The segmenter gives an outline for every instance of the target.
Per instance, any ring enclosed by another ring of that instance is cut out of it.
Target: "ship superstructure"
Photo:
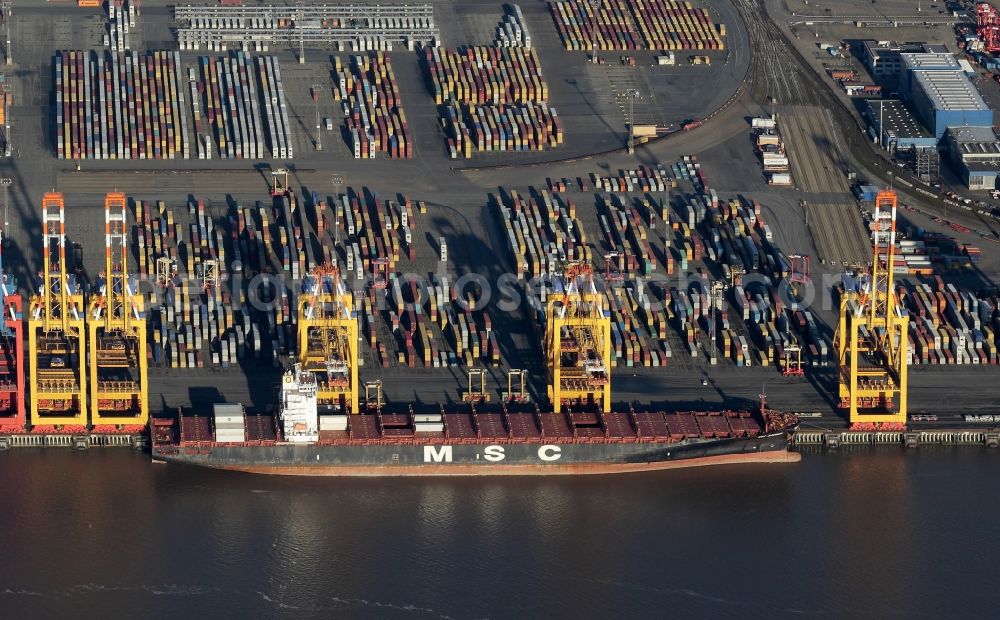
[[[317,393],[318,387],[315,373],[301,369],[301,365],[297,364],[283,374],[280,390],[280,408],[279,419],[285,440],[292,443],[316,443],[319,439],[319,419]]]

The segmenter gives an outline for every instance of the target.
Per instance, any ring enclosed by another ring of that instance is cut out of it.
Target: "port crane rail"
[[[62,193],[46,192],[42,200],[43,266],[40,285],[31,299],[28,326],[28,351],[31,389],[29,418],[33,429],[38,432],[73,432],[86,430],[88,412],[85,377],[85,332],[83,295],[73,275],[67,273],[64,199]]]
[[[897,195],[889,189],[877,193],[872,219],[873,243],[873,259],[868,273],[861,274],[855,283],[845,277],[845,289],[841,299],[836,342],[839,358],[838,367],[840,406],[847,411],[851,425],[902,426],[907,422],[907,377],[908,315],[898,302],[893,286],[893,273],[895,253]]]
[[[111,192],[105,196],[105,268],[87,312],[90,410],[94,430],[98,432],[136,432],[145,427],[149,419],[147,375],[148,371],[146,323],[142,297],[136,293],[136,282],[130,280],[127,268],[127,239],[126,196],[120,192]]]
[[[608,363],[611,353],[611,326],[610,317],[603,307],[603,295],[596,290],[591,266],[577,262],[570,262],[565,267],[561,281],[561,289],[548,300],[546,307],[545,341],[549,373],[548,396],[555,413],[559,413],[564,405],[582,405],[597,404],[603,413],[611,412],[611,384]]]
[[[359,327],[352,294],[347,290],[338,268],[325,266],[315,268],[304,283],[298,306],[297,322],[298,350],[299,362],[303,370],[312,372],[316,375],[318,387],[317,400],[320,408],[331,408],[342,413],[359,413],[358,344]]]

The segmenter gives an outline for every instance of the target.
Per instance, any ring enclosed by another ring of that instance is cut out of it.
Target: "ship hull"
[[[710,465],[763,462],[794,462],[800,459],[798,453],[789,452],[787,431],[748,438],[698,439],[670,443],[648,442],[541,443],[465,444],[430,443],[390,444],[303,445],[285,444],[261,446],[230,445],[186,446],[153,446],[153,458],[157,461],[260,474],[311,476],[460,476],[564,475],[624,473]]]

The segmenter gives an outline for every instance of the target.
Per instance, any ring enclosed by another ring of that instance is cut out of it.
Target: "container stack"
[[[331,208],[324,207],[316,219],[322,230],[321,237],[325,255],[338,239],[343,251],[341,263],[347,283],[366,293],[356,296],[362,336],[376,364],[382,367],[442,368],[463,365],[500,364],[500,349],[487,308],[479,301],[483,292],[470,285],[458,295],[447,276],[433,275],[426,281],[419,281],[406,273],[401,260],[416,260],[414,247],[415,213],[424,213],[425,207],[400,194],[394,200],[383,200],[363,187],[359,193],[351,190],[336,198]],[[442,262],[447,262],[447,239],[439,241]]]
[[[701,168],[696,155],[685,155],[677,162],[671,165],[671,173],[676,181],[690,181],[696,190],[701,192],[706,191],[707,183],[707,179],[704,172]]]
[[[399,314],[391,328],[391,316],[386,309],[388,290],[398,291],[401,284],[395,281],[399,261],[404,253],[411,259],[414,221],[411,201],[406,197],[401,201],[383,201],[363,187],[359,193],[348,187],[347,193],[335,197],[330,209],[323,209],[324,247],[334,247],[333,241],[338,238],[343,255],[341,265],[347,285],[357,290],[367,290],[367,295],[356,295],[362,339],[369,344],[376,364],[388,368],[398,357],[398,348],[401,342],[402,328],[397,329]],[[411,315],[412,322],[407,325],[411,338],[422,345],[424,339],[417,334],[417,318]]]
[[[649,276],[656,268],[655,258],[647,237],[647,223],[656,221],[658,204],[654,208],[649,202],[642,199],[631,200],[626,196],[613,194],[598,198],[598,219],[603,236],[604,248],[608,254],[605,258],[605,272],[609,277],[614,273],[629,279],[635,276]]]
[[[263,111],[266,121],[266,129],[272,158],[290,159],[294,157],[291,135],[291,129],[278,60],[273,55],[255,58]]]
[[[414,348],[423,358],[425,341],[433,341],[438,347],[443,339],[439,333],[420,331],[429,326],[416,309],[412,315],[397,312],[394,324],[388,306],[400,298],[387,295],[408,290],[397,266],[402,257],[413,258],[414,207],[408,196],[399,196],[397,201],[382,201],[366,190],[358,194],[348,188],[347,194],[335,196],[330,205],[314,196],[311,202],[299,201],[290,193],[277,197],[271,210],[259,206],[255,209],[243,209],[235,220],[237,259],[241,261],[246,272],[284,275],[283,281],[298,282],[313,269],[322,265],[339,265],[346,285],[354,290],[362,337],[371,346],[371,357],[364,356],[359,362],[369,359],[386,366],[396,362],[400,349],[405,350],[404,333],[408,331]],[[286,292],[273,305],[275,310],[265,315],[264,333],[273,336],[269,347],[279,355],[294,355],[295,333],[294,309]],[[401,315],[409,328],[398,327]]]
[[[555,110],[547,105],[548,91],[537,55],[533,49],[518,48],[472,47],[451,50],[425,47],[425,66],[429,72],[436,103],[441,107],[444,125],[448,134],[448,147],[452,158],[472,156],[473,149],[494,152],[538,150],[557,146],[563,142],[563,125]]]
[[[361,337],[368,344],[358,364],[368,359],[380,366],[444,367],[500,364],[500,348],[492,320],[475,286],[456,292],[448,278],[432,276],[427,286],[410,276],[401,261],[414,261],[415,215],[426,212],[425,206],[403,195],[385,201],[366,189],[356,192],[350,189],[327,204],[316,196],[305,202],[289,191],[275,196],[270,205],[233,205],[214,210],[200,201],[189,203],[186,209],[170,209],[163,203],[135,203],[135,231],[140,274],[158,286],[148,298],[151,366],[181,369],[229,368],[249,357],[265,364],[280,364],[296,354],[295,290],[313,269],[326,265],[340,265],[346,286],[354,290]],[[271,275],[278,286],[260,286],[258,275]]]
[[[220,157],[231,159],[262,159],[269,156],[264,150],[270,150],[270,158],[293,158],[290,127],[278,61],[270,56],[252,58],[244,52],[233,52],[221,58],[200,57],[201,81],[199,88],[204,94],[205,116],[213,128]]]
[[[254,347],[246,347],[258,358],[278,364],[278,356],[294,355],[296,339],[294,298],[292,292],[302,276],[317,265],[310,240],[315,239],[311,229],[307,205],[298,203],[293,193],[273,197],[270,206],[259,203],[253,206],[237,205],[236,212],[229,214],[229,225],[234,231],[233,262],[239,261],[244,275],[261,274],[277,277],[278,286],[267,290],[255,290],[254,294],[266,305],[267,310],[255,310],[256,319],[249,330],[244,329],[246,342],[252,340]],[[243,287],[232,287],[233,295],[239,295],[239,306],[246,310],[253,278],[243,277]]]
[[[377,152],[385,153],[391,158],[412,158],[412,136],[409,130],[392,67],[389,55],[382,52],[373,52],[365,56],[352,56],[348,67],[344,66],[338,56],[334,60],[335,84],[333,90],[334,100],[340,103],[344,112],[346,129],[351,136],[354,157],[361,159],[374,159]]]
[[[496,207],[505,230],[518,280],[529,280],[558,271],[559,255],[563,251],[564,260],[592,262],[592,252],[587,242],[583,225],[576,218],[576,207],[571,199],[550,195],[546,189],[538,193],[531,189],[527,198],[522,196],[516,190],[512,190],[503,200],[494,196],[492,200]]]
[[[189,91],[192,103],[192,116],[197,155],[198,159],[211,159],[212,153],[209,134],[205,132],[205,125],[203,122],[203,117],[198,89],[201,84],[196,80],[194,68],[188,67],[188,81]]]
[[[672,349],[668,341],[668,315],[656,309],[669,307],[670,292],[661,287],[643,287],[640,282],[654,274],[660,261],[650,242],[652,236],[650,232],[662,214],[663,202],[659,201],[610,193],[597,199],[597,214],[603,242],[599,247],[603,254],[603,279],[608,289],[609,308],[612,314],[612,344],[616,354],[616,360],[628,367],[639,366],[655,367],[664,366],[672,355]],[[672,264],[667,261],[668,275]]]
[[[591,179],[596,189],[611,192],[663,192],[676,186],[676,182],[672,179],[661,163],[655,168],[648,166],[642,166],[638,169],[626,170],[620,170],[616,176],[606,175],[602,176],[591,172]]]
[[[775,244],[770,225],[764,221],[761,204],[749,199],[720,200],[716,191],[709,188],[695,156],[687,156],[669,168],[645,168],[592,178],[599,191],[609,187],[620,191],[597,194],[594,210],[586,209],[579,220],[577,208],[570,197],[532,189],[525,198],[514,190],[492,200],[508,241],[516,275],[527,282],[559,271],[565,261],[585,261],[602,283],[612,321],[612,345],[615,365],[656,367],[666,365],[678,349],[693,357],[704,355],[739,366],[778,365],[791,345],[801,348],[806,365],[823,366],[833,362],[830,343],[821,333],[818,321],[798,300],[801,292],[788,285],[793,263]],[[687,274],[716,274],[712,277],[692,275],[689,285],[665,286],[657,281],[656,273],[674,274],[676,268]],[[668,204],[666,190],[677,182],[695,185]]]
[[[599,4],[596,21],[590,3],[586,0],[550,0],[548,4],[564,47],[568,50],[590,50],[592,45],[601,51],[624,50],[658,50],[677,51],[700,50],[724,50],[725,24],[714,24],[707,9],[693,7],[691,3],[672,0],[607,0]]]
[[[251,329],[248,312],[241,306],[234,307],[227,287],[221,285],[228,273],[223,231],[208,214],[204,202],[188,203],[188,210],[168,208],[164,203],[135,202],[135,232],[140,274],[157,285],[147,301],[151,345],[149,349],[150,363],[154,367],[192,369],[211,367],[228,368],[260,339],[246,338]],[[184,214],[184,223],[176,215]]]
[[[561,126],[554,110],[543,105],[537,106],[529,102],[521,106],[496,106],[488,105],[467,106],[463,108],[465,116],[463,127],[458,135],[463,135],[462,144],[473,144],[478,151],[502,152],[507,151],[536,151],[555,146],[561,142]]]
[[[899,275],[928,276],[937,272],[960,271],[972,269],[981,259],[981,248],[965,243],[960,243],[948,235],[921,231],[917,239],[901,239],[896,242],[894,273]],[[959,231],[967,234],[970,230]]]
[[[898,240],[895,255],[894,273],[900,275],[929,276],[935,272],[928,251],[927,244],[921,240]]]
[[[109,16],[108,27],[109,31],[105,38],[105,45],[114,53],[128,51],[130,47],[129,36],[130,28],[134,28],[135,24],[134,9],[130,3],[117,5],[113,2],[109,2],[108,6]]]
[[[527,102],[542,103],[548,99],[548,88],[543,76],[537,54],[534,50],[519,48],[501,48],[474,46],[450,50],[443,48],[425,48],[425,58],[433,84],[436,104],[441,104],[449,101],[482,105],[518,104]]]
[[[998,363],[997,348],[1000,344],[997,340],[997,299],[981,297],[971,291],[960,289],[951,284],[945,284],[940,277],[935,277],[931,283],[899,283],[896,288],[897,296],[908,311],[910,318],[908,363],[915,365],[946,365],[994,365]]]
[[[500,47],[516,47],[531,48],[531,37],[519,5],[512,4],[504,5],[504,14],[496,30],[496,35],[493,46]]]
[[[363,187],[360,194],[352,190],[337,197],[330,209],[324,206],[323,215],[323,227],[330,241],[339,236],[346,262],[345,277],[361,281],[379,274],[383,276],[381,283],[385,289],[385,277],[396,271],[402,255],[411,260],[415,258],[413,240],[415,225],[413,203],[408,197],[400,196],[398,200],[380,200],[377,195]]]
[[[964,243],[959,243],[953,238],[941,233],[921,232],[916,239],[904,239],[897,237],[894,253],[893,273],[902,276],[930,276],[940,271],[971,269],[981,258],[981,251],[978,247]],[[887,258],[888,248],[882,246],[883,258]]]
[[[623,197],[609,197],[599,205],[599,220],[603,236],[602,256],[595,259],[583,225],[576,218],[576,207],[571,199],[531,190],[527,199],[512,190],[508,195],[493,200],[505,230],[518,278],[534,282],[549,274],[558,273],[565,261],[581,261],[595,266],[595,277],[601,282],[611,320],[611,340],[615,356],[609,361],[613,365],[663,367],[672,356],[672,348],[668,340],[668,318],[662,310],[670,300],[663,288],[641,287],[639,282],[656,268],[654,254],[648,243],[646,227],[640,221],[649,217],[639,214],[639,209],[652,209],[646,202],[636,206]],[[544,303],[549,292],[542,288],[540,301]]]
[[[213,414],[213,418],[215,434],[215,441],[219,443],[242,443],[246,441],[246,422],[242,405],[234,404],[215,404]]]
[[[184,90],[179,85],[180,61],[178,52],[157,51],[141,54],[130,52],[108,53],[73,51],[63,51],[56,54],[54,60],[56,117],[56,154],[59,159],[169,159],[190,157]]]
[[[500,363],[500,351],[496,333],[492,328],[492,320],[485,306],[477,301],[482,296],[482,291],[467,289],[463,298],[457,298],[446,277],[436,278],[422,295],[417,281],[394,272],[390,275],[385,298],[385,310],[373,311],[377,306],[375,295],[369,295],[364,304],[365,327],[364,332],[383,367],[388,367],[393,358],[399,366],[431,368],[453,367],[462,364],[469,367]],[[392,337],[388,343],[378,334],[378,330],[387,328]]]
[[[773,233],[762,217],[760,204],[751,200],[720,201],[713,189],[706,194],[694,195],[679,211],[679,219],[672,224],[676,235],[672,244],[682,270],[688,270],[692,263],[700,261],[718,266],[724,281],[741,282],[740,274],[756,274],[753,285],[746,288],[741,283],[730,288],[731,307],[737,319],[742,319],[746,332],[737,331],[736,324],[715,325],[720,336],[717,341],[719,348],[738,365],[776,364],[782,360],[785,348],[794,344],[802,349],[806,363],[822,367],[830,362],[830,345],[821,335],[810,311],[799,309],[793,297],[786,297],[780,288],[792,271],[791,261],[773,242]]]

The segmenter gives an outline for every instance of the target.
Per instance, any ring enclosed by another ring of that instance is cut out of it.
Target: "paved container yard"
[[[652,52],[636,52],[637,67],[621,65],[614,53],[604,53],[607,64],[588,64],[585,52],[564,51],[545,3],[521,4],[550,90],[550,101],[566,124],[566,143],[551,151],[476,155],[472,160],[448,160],[438,116],[416,53],[396,48],[391,58],[415,145],[412,160],[355,160],[341,133],[341,112],[329,96],[314,103],[309,94],[313,84],[330,85],[334,54],[346,60],[350,53],[305,48],[305,64],[298,64],[298,49],[269,49],[280,60],[297,154],[292,161],[223,160],[113,161],[56,161],[52,140],[52,54],[59,49],[99,49],[106,16],[102,12],[39,2],[16,3],[12,33],[15,65],[6,72],[16,94],[12,114],[15,157],[0,161],[2,175],[12,178],[3,264],[27,292],[40,262],[39,205],[42,193],[55,188],[66,195],[69,238],[81,247],[85,273],[97,274],[103,255],[103,195],[110,190],[124,191],[133,200],[164,201],[179,214],[191,199],[202,199],[220,219],[234,203],[267,202],[270,170],[287,166],[297,195],[331,196],[334,174],[343,178],[341,190],[367,188],[386,198],[401,192],[428,203],[428,213],[417,217],[416,261],[403,260],[399,270],[428,275],[439,270],[438,238],[446,237],[450,256],[447,268],[452,277],[471,272],[494,278],[510,269],[506,240],[499,234],[488,196],[502,188],[544,188],[549,177],[573,179],[660,163],[668,166],[682,156],[696,153],[721,199],[757,199],[782,251],[812,255],[830,262],[865,262],[869,254],[860,215],[847,193],[842,150],[812,92],[796,76],[758,68],[751,91],[775,91],[779,109],[780,130],[792,152],[792,176],[800,189],[767,187],[747,135],[747,118],[772,111],[766,98],[743,96],[699,129],[639,147],[634,158],[619,151],[626,139],[627,92],[636,89],[635,122],[677,127],[682,121],[705,117],[733,96],[749,66],[751,44],[758,51],[770,35],[762,29],[748,34],[733,6],[720,0],[705,2],[728,27],[727,51],[712,53],[712,66],[689,66],[683,53],[674,67],[655,67]],[[614,375],[614,401],[678,408],[748,405],[764,387],[773,406],[790,410],[831,412],[833,369],[815,368],[803,379],[782,378],[773,367],[739,368],[681,354],[674,328],[670,331],[675,354],[666,368],[619,368]],[[150,375],[154,410],[240,399],[263,409],[273,402],[272,387],[281,368],[249,361],[231,369],[157,369]],[[363,350],[362,379],[382,378],[388,401],[430,408],[457,404],[465,381],[465,368],[377,368],[369,349]],[[502,363],[488,368],[492,390],[504,385],[506,368],[528,368],[534,396],[544,395],[545,359],[524,312],[491,313],[501,337]],[[443,46],[489,45],[502,12],[495,2],[433,2]],[[952,411],[960,402],[939,398],[942,385],[989,376],[990,368],[913,371],[913,409]],[[174,49],[171,12],[165,2],[144,1],[140,29],[133,37],[133,49]],[[569,191],[592,238],[598,237],[594,191]],[[820,304],[814,310],[828,338],[836,321],[833,307]],[[322,151],[315,150],[317,106],[320,116],[333,118],[335,131],[321,130]],[[207,50],[181,52],[185,72],[202,55],[224,54]],[[765,50],[772,60],[757,65],[776,68],[783,51],[772,41]],[[836,274],[841,267],[813,262],[813,278]],[[970,406],[983,400],[971,394],[956,397]],[[809,227],[798,200],[809,201]],[[692,192],[682,184],[676,195]]]

